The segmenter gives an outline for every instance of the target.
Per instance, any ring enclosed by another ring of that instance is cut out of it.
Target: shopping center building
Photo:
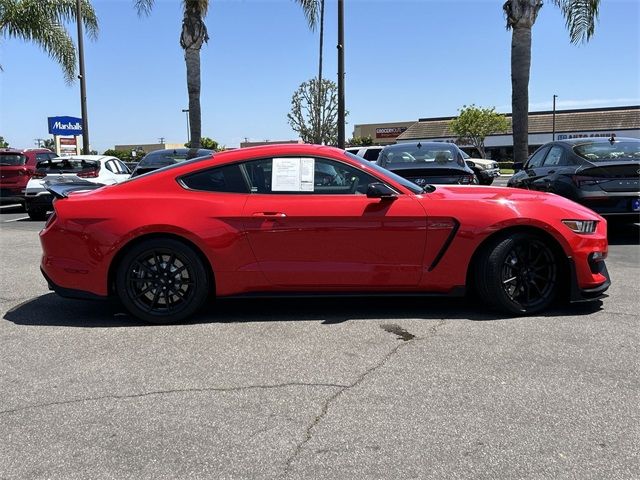
[[[555,140],[570,138],[607,137],[611,136],[640,138],[640,105],[615,107],[565,110],[549,111],[529,112],[529,148],[531,153],[543,144],[553,140],[555,115]],[[371,137],[375,145],[383,145],[402,142],[433,141],[456,142],[456,137],[449,129],[449,123],[454,117],[440,117],[436,118],[421,118],[416,122],[403,122],[354,125],[353,137]],[[510,126],[508,131],[486,137],[485,142],[487,157],[500,161],[512,159],[513,143],[511,124],[511,114],[506,114]],[[477,151],[470,145],[458,145],[471,155],[477,155]]]

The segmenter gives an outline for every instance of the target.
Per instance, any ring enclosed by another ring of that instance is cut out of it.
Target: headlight
[[[595,232],[598,221],[588,220],[562,220],[562,222],[569,228],[576,233],[585,234],[591,234]]]

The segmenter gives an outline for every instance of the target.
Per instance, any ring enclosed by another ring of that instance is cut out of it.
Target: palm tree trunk
[[[315,144],[322,144],[323,131],[323,117],[322,113],[323,109],[322,82],[323,52],[324,21],[324,0],[321,0],[320,13],[319,49],[319,62],[318,85],[318,100],[317,113],[318,123]]]
[[[201,83],[200,60],[200,49],[192,48],[187,48],[185,51],[185,57],[187,77],[187,82],[189,102],[189,120],[191,136],[190,141],[190,148],[195,149],[200,148],[201,144],[201,108],[200,99]]]
[[[512,102],[512,112],[514,155],[514,162],[526,162],[528,155],[528,111],[529,101],[528,90],[530,74],[531,58],[531,27],[514,27],[512,35],[511,58]]]

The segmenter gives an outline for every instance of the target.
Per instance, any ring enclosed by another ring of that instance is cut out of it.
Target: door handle
[[[252,214],[253,217],[272,218],[274,219],[279,218],[285,218],[287,214],[280,212],[256,212]]]

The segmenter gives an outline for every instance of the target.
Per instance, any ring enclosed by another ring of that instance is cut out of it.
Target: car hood
[[[448,205],[458,204],[458,208],[467,209],[477,215],[481,210],[483,214],[492,210],[510,210],[515,216],[523,218],[537,218],[546,213],[554,212],[554,217],[558,216],[564,219],[583,219],[604,220],[599,215],[587,208],[566,198],[550,193],[504,187],[480,186],[448,185],[446,186],[436,186],[436,190],[423,196],[423,203],[428,213],[430,211],[429,204],[433,199],[444,200]]]

